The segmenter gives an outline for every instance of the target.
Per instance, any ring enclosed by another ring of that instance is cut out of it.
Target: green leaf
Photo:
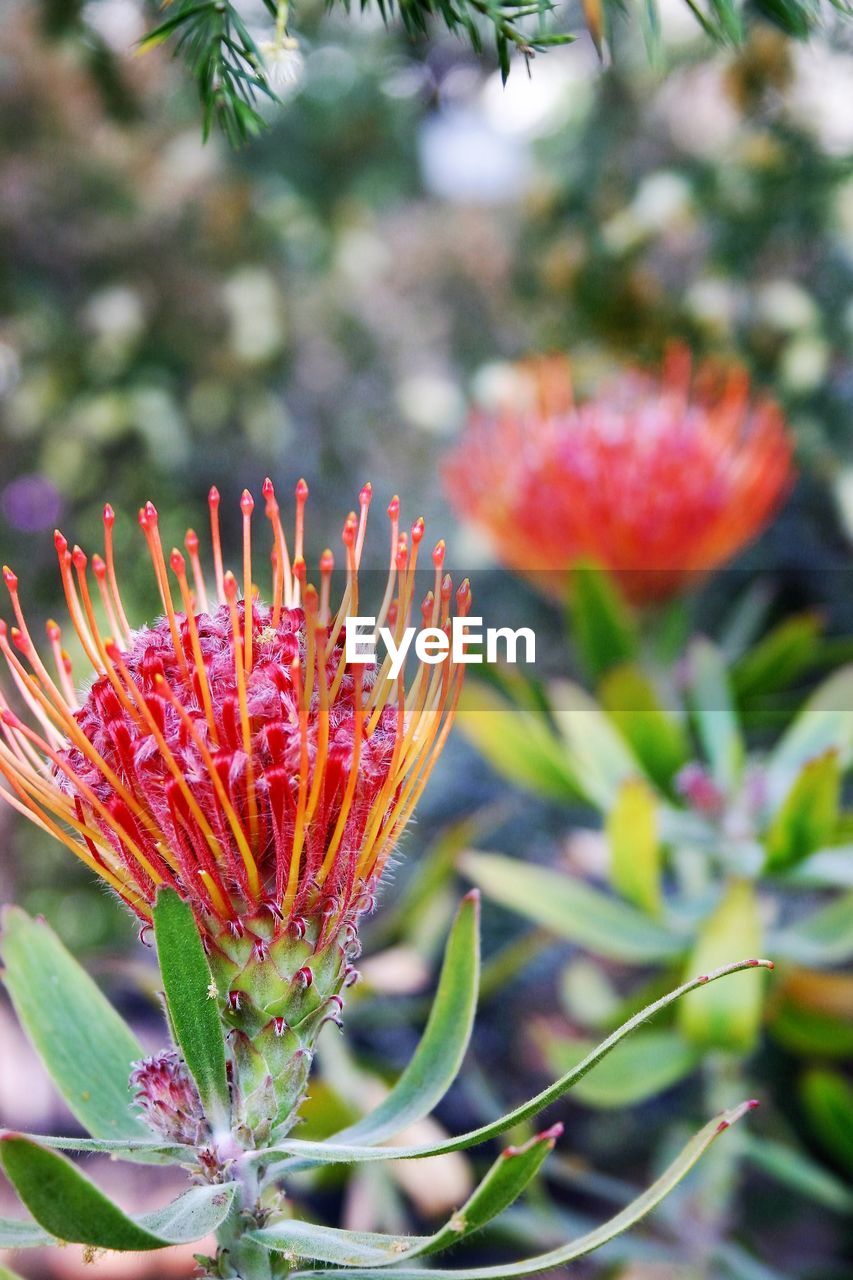
[[[643,671],[633,666],[623,666],[610,671],[601,684],[599,692],[603,706],[653,781],[663,790],[669,790],[675,775],[689,757],[689,746],[681,723],[665,710],[652,683]]]
[[[173,889],[164,888],[159,891],[154,910],[154,927],[159,961],[171,1023],[186,1064],[195,1081],[205,1110],[214,1125],[227,1124],[229,1101],[223,1033],[216,1000],[209,996],[213,980],[191,908]]]
[[[553,716],[558,729],[565,741],[568,754],[568,766],[582,793],[605,813],[612,805],[621,786],[628,778],[643,776],[643,770],[624,738],[594,699],[579,686],[570,682],[559,682],[553,686]]]
[[[18,908],[7,908],[3,914],[2,954],[5,967],[2,977],[21,1025],[75,1118],[97,1138],[143,1139],[151,1135],[134,1110],[129,1080],[133,1064],[144,1056],[144,1050],[120,1016],[46,923],[33,919]]]
[[[138,1160],[145,1163],[186,1163],[188,1152],[187,1144],[167,1143],[153,1139],[139,1141],[100,1139],[23,1133],[19,1135],[50,1149],[72,1151],[90,1154],[104,1154],[116,1159]]]
[[[769,757],[767,763],[767,780],[772,806],[777,809],[783,803],[806,762],[831,751],[837,752],[842,770],[847,768],[853,754],[853,666],[847,666],[836,672],[824,682],[806,703]]]
[[[853,1210],[853,1193],[845,1185],[822,1166],[797,1149],[769,1139],[765,1136],[757,1137],[747,1133],[742,1140],[741,1150],[747,1159],[763,1172],[794,1191],[833,1211],[844,1214]],[[853,1102],[853,1095],[847,1101]]]
[[[742,703],[784,690],[813,665],[817,640],[823,629],[823,621],[818,613],[802,613],[788,618],[769,632],[760,642],[733,665],[730,672],[732,685],[737,701]]]
[[[8,1268],[0,1264],[0,1280],[24,1280],[18,1273],[13,1272]]]
[[[41,1228],[38,1224],[31,1220],[23,1220],[0,1218],[0,1249],[17,1249],[43,1247],[57,1243],[55,1238]],[[0,1269],[0,1278],[2,1278],[2,1269]]]
[[[509,1147],[503,1151],[464,1205],[433,1236],[409,1238],[371,1233],[360,1233],[321,1227],[299,1221],[282,1221],[249,1233],[250,1238],[273,1251],[291,1251],[300,1257],[347,1266],[392,1266],[452,1247],[483,1227],[518,1199],[552,1150],[563,1126],[558,1125],[519,1147]]]
[[[606,829],[610,847],[611,863],[611,879],[614,888],[621,896],[651,915],[659,915],[661,907],[661,847],[658,828],[658,801],[648,785],[642,779],[630,779],[624,783],[606,820]]]
[[[682,1180],[718,1136],[743,1116],[753,1103],[744,1103],[708,1123],[687,1145],[662,1175],[644,1192],[607,1222],[563,1246],[516,1263],[506,1263],[488,1267],[455,1269],[448,1271],[427,1268],[410,1269],[398,1268],[391,1273],[405,1280],[494,1280],[529,1275],[563,1266],[575,1259],[596,1250],[618,1235],[634,1226],[662,1201]],[[373,1280],[385,1274],[383,1269],[358,1268],[347,1272],[354,1280]],[[310,1276],[332,1279],[338,1273],[315,1270],[295,1273],[302,1280]]]
[[[760,972],[743,973],[730,984],[695,992],[686,997],[679,1010],[679,1025],[687,1040],[705,1049],[724,1049],[746,1054],[753,1048],[758,1036],[763,1011],[764,977]],[[689,970],[695,972],[714,968],[732,954],[746,950],[758,955],[762,942],[762,930],[755,887],[747,880],[737,880],[730,883],[718,907],[704,924],[689,962]]]
[[[847,845],[818,850],[790,868],[785,868],[783,874],[783,883],[787,885],[807,885],[811,887],[840,887],[853,889],[853,845]]]
[[[448,939],[437,991],[421,1041],[407,1067],[383,1102],[368,1116],[334,1135],[332,1140],[371,1144],[384,1141],[429,1114],[443,1097],[457,1076],[468,1045],[475,1017],[479,985],[480,954],[479,931],[479,895],[475,889],[463,899]]]
[[[842,1019],[812,1008],[804,1008],[786,999],[779,1008],[773,1008],[769,1027],[774,1038],[788,1049],[799,1055],[818,1055],[825,1058],[846,1059],[853,1055],[853,1026],[848,1019]]]
[[[629,905],[596,889],[572,876],[496,854],[468,852],[460,860],[460,869],[492,899],[553,932],[557,936],[611,958],[641,964],[669,959],[685,952],[684,939]]]
[[[814,1069],[807,1073],[801,1085],[801,1099],[812,1131],[825,1150],[833,1156],[840,1164],[853,1173],[853,1085],[839,1072],[826,1069]]]
[[[767,852],[766,869],[774,871],[791,866],[829,843],[835,832],[839,821],[841,790],[841,772],[837,752],[832,750],[805,763],[765,836],[765,844]]]
[[[236,1189],[236,1183],[193,1188],[166,1208],[134,1218],[127,1215],[67,1159],[21,1136],[7,1134],[0,1137],[0,1163],[25,1206],[44,1229],[60,1240],[121,1251],[146,1251],[196,1241],[217,1228],[229,1213]]]
[[[478,681],[475,687],[467,688],[462,696],[456,722],[463,733],[497,772],[515,784],[526,788],[539,795],[564,802],[576,801],[579,793],[577,784],[571,772],[564,746],[544,720],[534,713],[508,706],[507,700]]]
[[[614,578],[602,567],[588,562],[576,564],[571,573],[570,612],[572,635],[584,668],[593,680],[597,681],[614,666],[631,661],[638,655],[639,643],[636,625],[629,608],[619,591]]]
[[[842,964],[853,958],[853,891],[835,898],[827,905],[797,923],[774,931],[769,937],[769,947],[775,955],[807,966],[820,967]]]
[[[432,1145],[404,1147],[346,1145],[331,1139],[316,1143],[291,1139],[256,1154],[265,1160],[274,1152],[297,1158],[301,1166],[424,1158],[469,1148],[499,1137],[515,1126],[529,1119],[563,1096],[610,1054],[618,1045],[651,1018],[665,1010],[687,994],[718,980],[757,966],[769,967],[769,961],[750,959],[733,963],[690,980],[642,1009],[608,1036],[581,1062],[536,1096],[494,1121],[479,1128]],[[286,1162],[273,1172],[274,1177],[293,1168],[295,1163]],[[256,1153],[247,1153],[249,1159]]]
[[[672,1087],[694,1071],[701,1060],[701,1051],[689,1043],[675,1030],[644,1030],[636,1033],[592,1073],[580,1081],[574,1089],[574,1097],[584,1104],[603,1109],[618,1108],[638,1104]],[[563,1072],[575,1066],[587,1056],[593,1046],[589,1040],[571,1040],[547,1031],[540,1036],[549,1070]]]
[[[688,689],[689,702],[706,758],[714,778],[723,791],[729,792],[738,781],[744,760],[745,751],[735,710],[733,697],[723,656],[719,649],[707,639],[693,640],[688,653],[689,682]]]

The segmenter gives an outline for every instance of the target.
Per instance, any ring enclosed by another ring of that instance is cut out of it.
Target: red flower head
[[[448,734],[464,668],[447,663],[419,669],[407,686],[403,675],[390,681],[383,666],[346,663],[344,641],[348,615],[358,612],[358,575],[372,490],[367,485],[342,529],[347,583],[337,612],[330,606],[333,554],[326,550],[319,563],[320,591],[307,584],[303,538],[307,485],[297,485],[294,554],[289,549],[271,481],[263,490],[272,534],[272,603],[261,602],[254,586],[251,551],[253,498],[244,492],[241,581],[224,569],[219,533],[219,494],[212,489],[209,500],[216,596],[208,601],[196,533],[187,533],[184,553],[163,554],[156,510],[149,502],[139,515],[165,613],[153,626],[131,629],[122,604],[113,557],[113,510],[104,508],[105,554],[90,557],[56,533],[60,571],[72,624],[95,678],[79,700],[58,625],[46,625],[52,661],[42,660],[26,624],[14,572],[3,571],[17,625],[0,624],[0,641],[22,713],[21,717],[0,689],[0,791],[9,803],[66,844],[147,923],[159,885],[172,886],[190,903],[208,935],[242,937],[246,920],[267,919],[260,936],[299,931],[302,916],[325,920],[328,933],[355,919],[371,895]],[[401,534],[397,498],[389,507],[391,530],[390,572],[379,624],[407,625],[424,522]],[[424,625],[449,627],[453,593],[440,542],[433,555],[435,586],[423,607]],[[466,582],[456,593],[457,610],[467,612],[470,593]]]
[[[792,441],[775,402],[752,396],[745,371],[702,365],[691,379],[691,355],[682,347],[671,348],[659,380],[638,371],[626,371],[589,402],[573,403],[568,363],[561,359],[539,361],[519,369],[527,400],[495,413],[475,413],[463,440],[446,464],[446,487],[457,511],[485,529],[503,563],[558,591],[563,586],[554,573],[586,561],[599,564],[615,573],[628,597],[638,604],[668,598],[686,587],[690,580],[727,562],[766,525],[792,484]]]

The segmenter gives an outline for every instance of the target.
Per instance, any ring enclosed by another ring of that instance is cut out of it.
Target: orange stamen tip
[[[179,575],[183,573],[185,569],[185,561],[183,556],[177,548],[173,548],[170,554],[170,565],[175,574]]]
[[[16,648],[21,652],[27,654],[30,650],[30,645],[28,641],[17,627],[12,627],[11,632],[12,640]]]
[[[360,490],[359,500],[361,507],[366,508],[370,503],[372,499],[372,484],[368,481]]]
[[[156,509],[151,501],[145,503],[145,513],[148,520],[152,526],[156,526],[158,521],[158,514]]]
[[[419,544],[424,535],[425,529],[425,522],[423,517],[419,517],[412,526],[411,533],[413,544]]]
[[[312,614],[317,612],[319,608],[319,597],[315,587],[309,584],[305,586],[303,594],[303,606],[306,614],[311,613]]]
[[[444,540],[440,540],[436,545],[433,551],[432,556],[433,563],[437,569],[443,565],[445,557],[446,547]]]
[[[107,566],[101,556],[95,553],[92,558],[92,568],[95,575],[99,580],[105,579],[107,572]]]
[[[307,483],[304,478],[300,478],[295,487],[295,495],[297,502],[303,503],[306,501],[309,494],[309,489]]]
[[[212,486],[208,495],[208,504],[212,507],[218,507],[220,500],[220,494],[216,486]]]
[[[251,515],[254,509],[254,500],[248,489],[244,489],[241,498],[240,503],[241,509],[244,515]]]
[[[237,599],[238,591],[238,586],[237,581],[233,573],[229,570],[224,574],[223,583],[226,598],[229,602]]]
[[[79,545],[74,546],[72,556],[72,562],[75,568],[79,570],[85,569],[88,563],[88,558]]]
[[[53,619],[48,619],[46,623],[46,632],[48,637],[51,642],[55,641],[57,642],[61,641],[61,630],[57,622]]]
[[[111,659],[117,659],[120,655],[120,650],[117,643],[113,637],[107,637],[104,642],[104,650]]]
[[[19,718],[14,712],[7,708],[4,708],[0,713],[0,718],[4,724],[15,729],[21,727],[21,722]]]
[[[193,529],[189,529],[185,535],[184,544],[186,549],[189,554],[193,555],[199,550],[199,538],[197,534]]]
[[[390,501],[387,509],[387,513],[390,519],[394,520],[399,516],[400,508],[400,499],[396,494]]]
[[[449,601],[453,591],[453,585],[451,576],[447,573],[442,580],[441,587],[441,594],[443,602]]]
[[[292,568],[294,576],[301,582],[304,583],[307,575],[306,563],[303,557],[295,557]]]
[[[108,528],[112,528],[115,522],[115,513],[111,505],[109,503],[104,505],[103,514],[103,523]]]
[[[262,486],[262,496],[268,500],[275,498],[275,492],[273,483],[270,477],[266,477]]]
[[[10,568],[5,564],[3,567],[3,578],[6,585],[10,592],[16,591],[18,587],[18,578]]]
[[[322,554],[320,558],[319,565],[321,573],[331,573],[334,568],[334,554],[328,547]]]
[[[471,595],[470,581],[466,578],[457,590],[456,596],[457,602],[460,607],[470,603]]]
[[[145,508],[140,508],[137,515],[138,525],[145,531],[147,531],[149,527],[149,520]]]
[[[54,531],[54,542],[56,550],[61,556],[64,555],[67,550],[68,544],[67,540],[58,529]]]
[[[353,546],[355,542],[357,530],[357,522],[354,513],[350,513],[344,525],[342,533],[342,540],[345,545],[349,546]]]

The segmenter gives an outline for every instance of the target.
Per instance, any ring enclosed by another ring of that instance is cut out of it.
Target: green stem
[[[257,1168],[240,1157],[233,1172],[242,1186],[231,1213],[217,1233],[218,1252],[207,1275],[225,1280],[273,1280],[275,1276],[286,1274],[277,1269],[275,1256],[252,1240],[248,1240],[245,1233],[258,1225],[259,1178]]]

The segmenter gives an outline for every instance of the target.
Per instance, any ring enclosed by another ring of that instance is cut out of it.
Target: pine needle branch
[[[263,0],[276,35],[262,53],[241,16],[239,0],[163,0],[168,16],[141,41],[143,50],[173,40],[175,55],[182,57],[197,85],[202,105],[204,137],[216,123],[236,147],[258,133],[267,123],[258,108],[263,97],[278,102],[265,62],[265,53],[283,51],[296,44],[288,35],[289,0]],[[326,0],[326,9],[367,10],[374,3],[387,26],[398,20],[411,38],[428,38],[435,22],[468,41],[476,52],[482,52],[485,35],[493,42],[503,78],[508,76],[513,51],[528,59],[536,53],[575,40],[576,34],[559,28],[553,15],[558,0]],[[795,38],[806,39],[821,25],[826,8],[824,0],[685,0],[699,27],[714,43],[738,45],[754,20],[770,21]],[[630,6],[630,0],[580,0],[584,23],[600,53],[608,43],[610,24]],[[660,39],[659,0],[635,0],[650,48]],[[853,17],[853,0],[829,0],[829,8],[840,19]]]

